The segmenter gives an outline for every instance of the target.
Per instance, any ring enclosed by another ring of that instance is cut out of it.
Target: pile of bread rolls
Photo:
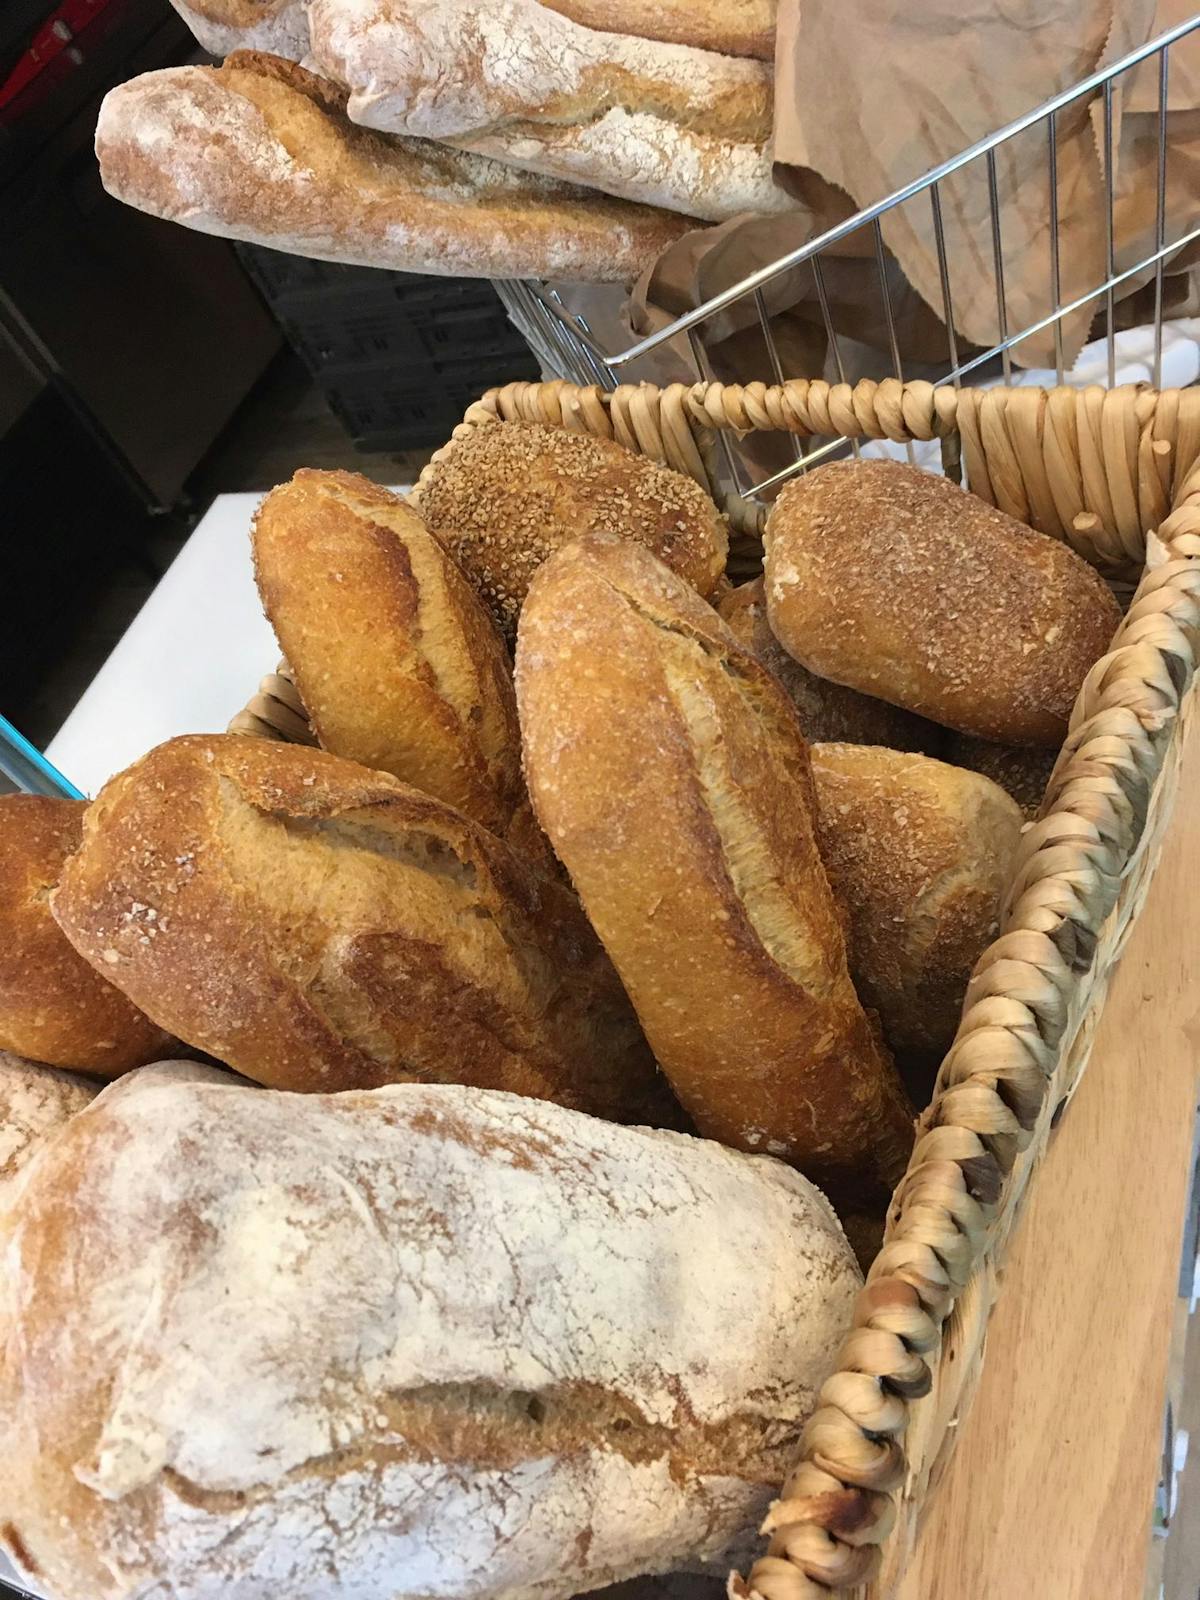
[[[309,256],[426,273],[628,282],[697,221],[785,210],[793,203],[771,176],[774,0],[652,4],[641,0],[349,0],[173,0],[205,48],[227,59],[218,67],[184,66],[148,73],[111,91],[101,110],[95,143],[106,188],[131,205],[192,227]]]
[[[0,1542],[30,1581],[64,1600],[278,1600],[566,1596],[643,1574],[720,1571],[745,1545],[782,1478],[845,1328],[865,1258],[911,1146],[913,1111],[955,1029],[970,967],[993,934],[1023,810],[983,769],[1033,774],[1061,741],[1079,683],[1108,645],[1120,612],[1102,580],[1072,551],[916,469],[883,461],[827,465],[785,489],[768,518],[763,578],[730,590],[723,519],[698,485],[612,443],[521,422],[468,429],[430,465],[413,504],[348,473],[303,472],[265,498],[251,533],[258,586],[310,721],[310,744],[233,734],[173,739],[112,780],[91,805],[16,796],[0,807],[0,1238],[0,1403],[11,1425],[0,1468]]]

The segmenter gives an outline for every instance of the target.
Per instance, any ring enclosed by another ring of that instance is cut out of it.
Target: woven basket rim
[[[972,1301],[980,1321],[970,1334],[980,1351],[990,1296],[970,1292],[999,1259],[1026,1190],[1029,1171],[1050,1137],[1052,1114],[1083,1068],[1071,1049],[1097,985],[1102,939],[1110,934],[1114,951],[1130,914],[1120,892],[1138,857],[1150,817],[1163,824],[1168,803],[1157,784],[1200,651],[1200,390],[1029,388],[958,389],[894,380],[833,385],[812,379],[769,384],[624,385],[611,392],[559,381],[511,384],[482,395],[417,480],[415,502],[434,463],[466,433],[499,420],[531,420],[608,437],[695,478],[719,499],[739,534],[758,535],[766,508],[722,492],[716,439],[721,429],[943,443],[943,462],[961,459],[972,492],[1028,524],[1059,537],[1109,573],[1141,571],[1141,580],[1110,648],[1084,681],[1038,817],[1023,835],[997,938],[975,966],[957,1036],[940,1070],[934,1100],[918,1121],[916,1146],[890,1208],[884,1242],[856,1304],[853,1323],[802,1441],[800,1457],[763,1527],[769,1550],[732,1591],[764,1600],[817,1600],[873,1582],[904,1491],[942,1455],[942,1437],[929,1433],[921,1462],[906,1456],[906,1433],[916,1405],[935,1388],[949,1311]],[[284,666],[230,728],[295,739],[305,716]]]

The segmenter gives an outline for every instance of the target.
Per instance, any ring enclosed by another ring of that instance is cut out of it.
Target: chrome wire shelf
[[[714,376],[707,341],[714,317],[751,304],[765,349],[767,368],[735,375],[746,382],[822,375],[785,372],[765,291],[786,273],[808,266],[828,342],[830,378],[847,381],[842,345],[849,331],[835,325],[823,265],[834,249],[868,229],[888,346],[873,377],[906,378],[887,266],[883,221],[891,212],[915,203],[929,206],[942,303],[934,308],[944,328],[947,360],[932,383],[960,385],[967,377],[1014,382],[1014,350],[1025,341],[1052,330],[1057,381],[1065,382],[1063,321],[1101,301],[1109,388],[1117,382],[1116,308],[1121,288],[1151,273],[1154,286],[1152,384],[1162,386],[1164,267],[1171,257],[1200,239],[1200,193],[1188,197],[1193,210],[1182,233],[1167,240],[1168,111],[1171,50],[1200,27],[1198,14],[1070,87],[886,197],[742,279],[656,331],[620,349],[605,349],[584,317],[570,309],[554,286],[513,280],[498,281],[496,289],[548,374],[612,390],[632,378],[629,369],[684,337],[690,349],[696,378]],[[1043,131],[1049,208],[1049,311],[1012,330],[1005,279],[1004,214],[996,161],[1011,141],[1040,127]],[[1084,97],[1098,97],[1101,108],[1100,154],[1104,203],[1104,278],[1093,287],[1063,300],[1061,247],[1059,115]],[[1157,66],[1156,206],[1154,248],[1120,269],[1115,190],[1116,86],[1123,75],[1156,58]],[[997,337],[989,347],[964,357],[956,323],[943,195],[945,181],[971,168],[986,182]],[[764,476],[721,434],[733,489],[749,499],[766,497],[786,479],[828,457],[858,449],[843,437],[793,442],[791,463]]]

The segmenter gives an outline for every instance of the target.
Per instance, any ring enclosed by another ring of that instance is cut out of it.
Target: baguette
[[[689,45],[734,56],[744,56],[773,63],[776,26],[776,0],[543,0],[544,4],[590,29],[617,31],[652,40]]]
[[[589,534],[560,552],[535,576],[519,627],[516,678],[527,778],[535,810],[625,984],[662,1069],[701,1132],[735,1146],[785,1155],[841,1203],[879,1201],[902,1172],[912,1139],[911,1114],[898,1080],[853,991],[840,920],[814,837],[812,782],[807,751],[790,704],[779,686],[692,591],[640,546]]]
[[[604,530],[645,545],[704,596],[714,594],[722,579],[728,547],[726,524],[703,489],[691,479],[655,463],[612,440],[529,422],[497,422],[473,427],[436,454],[421,476],[417,504],[429,530],[448,548],[489,607],[506,637],[511,638],[531,579],[547,556],[585,531]]]
[[[767,607],[771,629],[791,655],[811,671],[908,709],[958,731],[1013,745],[1061,746],[1075,699],[1090,667],[1107,650],[1120,619],[1120,608],[1097,572],[1065,545],[1018,522],[943,478],[897,461],[861,461],[825,465],[786,486],[768,515],[765,534]]]
[[[186,23],[199,43],[212,55],[222,57],[238,50],[264,51],[294,61],[304,60],[309,48],[307,0],[171,0],[171,4]]]
[[[1022,826],[1021,809],[997,785],[979,775],[924,756],[829,742],[811,747],[822,858],[850,916],[850,970],[862,1003],[878,1012],[885,1037],[916,1095],[927,1100],[936,1068],[954,1038],[971,969],[997,932],[1000,902],[1009,880]]]
[[[933,724],[884,701],[816,676],[791,657],[770,631],[762,577],[732,589],[718,604],[719,614],[743,646],[776,677],[795,707],[806,741],[837,742],[886,746],[899,750],[934,751],[946,735]]]
[[[78,801],[20,794],[0,796],[0,1050],[37,1062],[109,1078],[170,1052],[176,1043],[74,951],[51,917],[48,896],[59,880],[65,863],[80,843],[86,804]]]
[[[363,1087],[414,1078],[502,1087],[622,1119],[653,1119],[672,1115],[625,995],[568,889],[526,870],[503,844],[460,813],[384,775],[311,749],[240,736],[193,736],[169,741],[109,783],[87,813],[82,849],[65,870],[53,911],[76,949],[179,1035],[258,1083],[307,1091]]]
[[[792,209],[796,202],[773,181],[771,155],[772,73],[765,63],[588,28],[534,0],[312,0],[310,19],[312,57],[327,76],[347,88],[350,120],[386,132],[435,139],[562,180],[586,183],[613,195],[710,220]]]
[[[260,1093],[225,1084],[172,1082],[161,1075],[108,1092],[61,1133],[35,1166],[14,1210],[0,1312],[11,1328],[0,1394],[7,1432],[0,1470],[1,1538],[27,1576],[62,1600],[333,1600],[427,1600],[431,1595],[556,1600],[644,1571],[728,1567],[777,1494],[851,1314],[859,1277],[830,1207],[797,1173],[684,1136],[614,1127],[551,1105],[457,1087],[406,1085],[333,1097]]]
[[[392,775],[459,809],[497,834],[504,835],[525,795],[520,770],[520,740],[508,652],[488,612],[457,567],[406,502],[355,473],[302,470],[266,497],[253,520],[252,542],[258,590],[320,744],[333,753]]]
[[[344,97],[320,78],[284,60],[239,52],[218,68],[179,67],[148,73],[110,91],[101,108],[95,140],[102,178],[108,193],[144,211],[207,232],[322,259],[449,276],[556,278],[622,282],[631,280],[689,225],[683,219],[573,187],[427,142],[386,136],[355,127],[345,116]]]

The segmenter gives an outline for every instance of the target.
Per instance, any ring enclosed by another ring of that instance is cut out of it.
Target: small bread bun
[[[252,539],[259,594],[323,749],[393,776],[465,812],[502,837],[525,794],[520,772],[520,740],[508,652],[490,616],[453,561],[407,502],[356,473],[303,470],[266,497],[255,518]]]
[[[499,422],[474,427],[435,456],[419,484],[419,508],[427,526],[456,558],[510,640],[532,576],[547,557],[564,544],[587,532],[607,532],[642,544],[706,598],[714,594],[724,569],[728,545],[726,523],[707,494],[692,480],[631,451],[615,441],[530,422]]]
[[[1121,617],[1118,604],[1098,574],[1066,545],[1031,529],[937,475],[894,461],[858,461],[825,465],[786,486],[768,516],[765,533],[766,596],[771,629],[790,654],[812,671],[961,731],[1007,744],[1055,747],[1062,743],[1076,696],[1088,670],[1108,648]]]
[[[810,750],[819,809],[819,840],[825,864],[850,913],[850,969],[862,1003],[878,1012],[886,1038],[902,1067],[928,1095],[933,1072],[954,1037],[970,971],[997,930],[998,911],[1022,828],[1022,814],[1014,801],[989,779],[923,756],[848,744],[817,744]]]
[[[80,845],[85,802],[20,794],[0,796],[0,1049],[32,1061],[110,1078],[171,1052],[177,1042],[146,1018],[127,997],[103,978],[71,946],[54,921],[48,901],[67,860]]]
[[[997,784],[1014,799],[1027,819],[1033,819],[1040,809],[1048,782],[1059,755],[1059,749],[1039,749],[1008,746],[962,734],[951,734],[942,753],[945,760],[955,765],[981,774]]]
[[[803,733],[808,741],[844,742],[934,753],[946,736],[944,730],[889,703],[815,675],[790,656],[770,630],[764,591],[764,581],[761,577],[731,590],[718,604],[719,614],[742,644],[777,678],[796,708]]]

